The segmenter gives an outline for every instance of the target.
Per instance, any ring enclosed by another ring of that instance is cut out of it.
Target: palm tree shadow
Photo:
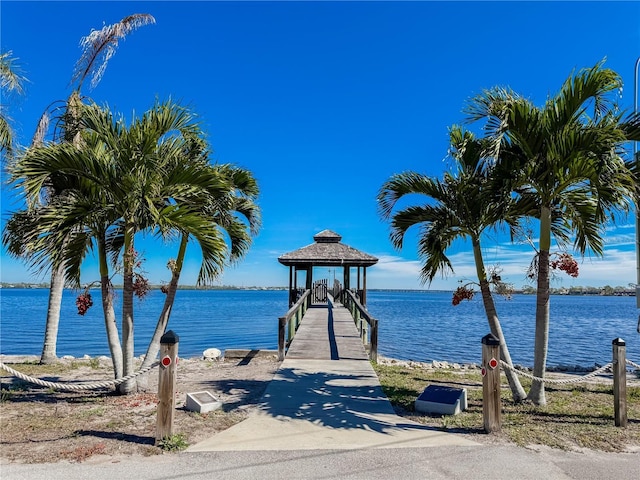
[[[338,374],[322,372],[312,373],[301,371],[294,368],[281,368],[267,388],[260,402],[260,410],[269,415],[282,420],[305,420],[321,426],[337,429],[363,429],[385,434],[390,434],[399,430],[435,431],[440,429],[408,421],[397,415],[391,405],[374,375],[348,374]]]
[[[202,383],[205,390],[211,390],[214,395],[219,394],[235,397],[237,399],[231,402],[225,401],[221,409],[226,412],[234,410],[241,406],[258,405],[262,397],[270,382],[265,380],[250,380],[238,378],[236,379],[223,379],[205,382]]]

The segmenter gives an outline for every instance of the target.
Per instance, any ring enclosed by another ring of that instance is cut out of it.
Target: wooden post
[[[362,318],[361,317],[361,322],[363,331],[362,338],[363,343],[365,346],[370,343],[369,342],[368,336],[369,324],[367,320]]]
[[[491,334],[489,334],[482,338],[482,364],[483,386],[483,416],[484,428],[487,433],[496,432],[501,430],[501,426],[500,365],[499,361],[500,357],[499,351],[500,343],[499,339]]]
[[[289,308],[291,308],[294,302],[293,299],[294,299],[294,295],[293,274],[293,266],[290,266],[289,269]]]
[[[171,330],[163,335],[160,340],[160,359],[158,393],[157,422],[156,435],[156,445],[164,439],[173,436],[173,430],[175,406],[176,384],[178,353],[179,337]]]
[[[370,359],[373,363],[377,363],[377,355],[378,333],[378,320],[371,318],[371,337],[370,342],[371,340],[370,351]]]
[[[285,356],[285,337],[286,321],[286,317],[279,317],[278,330],[278,361],[283,361]]]
[[[613,382],[614,404],[614,412],[615,426],[620,427],[627,427],[627,393],[626,370],[626,344],[624,340],[620,338],[615,338],[612,343],[613,347]]]
[[[291,341],[295,335],[296,333],[296,325],[298,322],[298,314],[301,310],[299,308],[294,315],[290,318],[289,319],[289,334],[287,339],[287,343],[291,344]]]
[[[366,307],[367,303],[367,290],[366,271],[366,267],[363,267],[363,281],[362,296],[361,301],[362,305]]]

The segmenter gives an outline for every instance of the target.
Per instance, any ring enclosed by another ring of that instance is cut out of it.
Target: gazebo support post
[[[349,266],[345,266],[344,269],[344,288],[345,290],[349,290],[350,288],[350,268]]]
[[[363,267],[363,279],[362,296],[361,301],[362,305],[366,307],[367,288],[366,281],[366,267]]]
[[[293,302],[294,297],[293,276],[293,271],[294,267],[290,265],[289,270],[289,308],[293,307],[294,301]]]
[[[311,290],[313,285],[312,271],[312,267],[308,266],[306,269],[306,290]]]

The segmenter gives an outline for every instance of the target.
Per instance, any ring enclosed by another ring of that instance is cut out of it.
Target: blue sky
[[[2,99],[22,144],[29,143],[39,116],[52,101],[67,98],[72,70],[80,52],[80,37],[133,13],[150,13],[157,23],[139,28],[121,43],[98,87],[83,93],[127,116],[147,110],[155,100],[171,97],[191,106],[201,117],[218,162],[237,164],[253,171],[260,185],[263,226],[248,256],[238,265],[228,269],[218,283],[251,286],[287,285],[289,269],[277,263],[277,256],[313,242],[313,234],[328,228],[343,235],[343,242],[381,259],[367,274],[369,288],[420,288],[414,231],[401,251],[394,250],[388,239],[389,226],[379,218],[375,200],[379,187],[394,173],[409,170],[440,177],[447,167],[448,127],[463,120],[462,108],[469,98],[494,85],[507,85],[539,105],[556,92],[572,70],[589,67],[606,57],[606,66],[620,73],[625,84],[620,104],[629,111],[633,109],[633,68],[640,51],[640,2],[170,2],[19,2],[1,1],[1,50],[12,50],[29,80],[25,96]],[[605,258],[580,261],[581,273],[576,280],[564,277],[555,286],[588,285],[626,285],[636,280],[634,220],[632,216],[608,230]],[[512,245],[505,236],[495,235],[485,241],[486,262],[501,265],[504,278],[519,287],[525,284],[525,272],[533,253],[528,245]],[[165,262],[176,254],[176,245],[165,245],[141,238],[137,244],[147,261],[145,267],[152,283],[170,279]],[[456,274],[433,281],[432,289],[455,288],[458,280],[475,276],[470,245],[460,243],[449,252]],[[2,251],[1,281],[40,281]],[[199,250],[192,244],[182,283],[193,284],[199,267]],[[13,192],[2,186],[2,223],[17,205]],[[86,263],[82,280],[89,281],[99,278],[94,262]]]

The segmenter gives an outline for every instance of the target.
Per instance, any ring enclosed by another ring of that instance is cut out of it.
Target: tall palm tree
[[[75,86],[54,124],[55,131],[53,137],[54,143],[70,142],[80,146],[80,114],[83,103],[81,96],[83,86],[86,79],[91,77],[91,89],[96,86],[104,74],[108,61],[114,54],[119,42],[138,27],[155,22],[154,18],[147,14],[135,14],[124,18],[119,22],[105,26],[99,30],[94,30],[87,36],[80,39],[83,52],[74,69],[71,82]],[[50,290],[41,363],[51,363],[57,359],[57,337],[63,289],[65,285],[65,263],[59,263],[56,268],[51,268]],[[63,183],[48,182],[43,184],[44,192],[39,192],[31,198],[31,208],[37,208],[41,205],[40,200],[47,202],[69,189],[64,183],[67,177],[59,177]],[[51,121],[51,114],[47,109],[39,120],[32,143],[33,147],[43,146]],[[33,250],[23,249],[22,253],[27,260]]]
[[[501,358],[511,366],[512,362],[496,310],[482,253],[481,239],[485,232],[504,222],[515,230],[518,220],[510,215],[515,205],[510,196],[500,195],[500,191],[492,191],[492,170],[486,164],[482,156],[483,145],[474,138],[473,134],[455,126],[450,130],[451,153],[456,163],[456,171],[445,173],[443,181],[413,172],[397,173],[383,185],[378,195],[379,211],[384,219],[391,219],[391,242],[398,249],[402,248],[407,229],[419,225],[418,252],[423,261],[421,280],[429,284],[438,273],[453,272],[453,267],[446,253],[454,241],[466,238],[471,240],[479,285],[490,330],[500,341]],[[517,377],[510,369],[506,372],[515,402],[521,402],[527,395]],[[426,204],[410,206],[394,211],[398,201],[410,194],[419,194],[429,199]]]
[[[550,253],[553,237],[560,248],[564,249],[573,240],[573,247],[582,254],[591,251],[597,255],[603,254],[603,232],[605,223],[628,210],[637,183],[623,158],[623,143],[628,139],[624,120],[616,105],[616,94],[623,85],[620,76],[600,63],[569,76],[557,94],[549,98],[542,107],[537,107],[530,101],[507,89],[493,88],[472,99],[466,109],[470,121],[483,120],[490,152],[509,174],[502,180],[514,194],[521,198],[528,198],[535,207],[524,214],[537,218],[539,225],[539,240],[534,266],[537,278],[536,322],[533,375],[543,380],[534,381],[528,397],[535,404],[546,405],[544,386],[549,330],[549,309]]]

